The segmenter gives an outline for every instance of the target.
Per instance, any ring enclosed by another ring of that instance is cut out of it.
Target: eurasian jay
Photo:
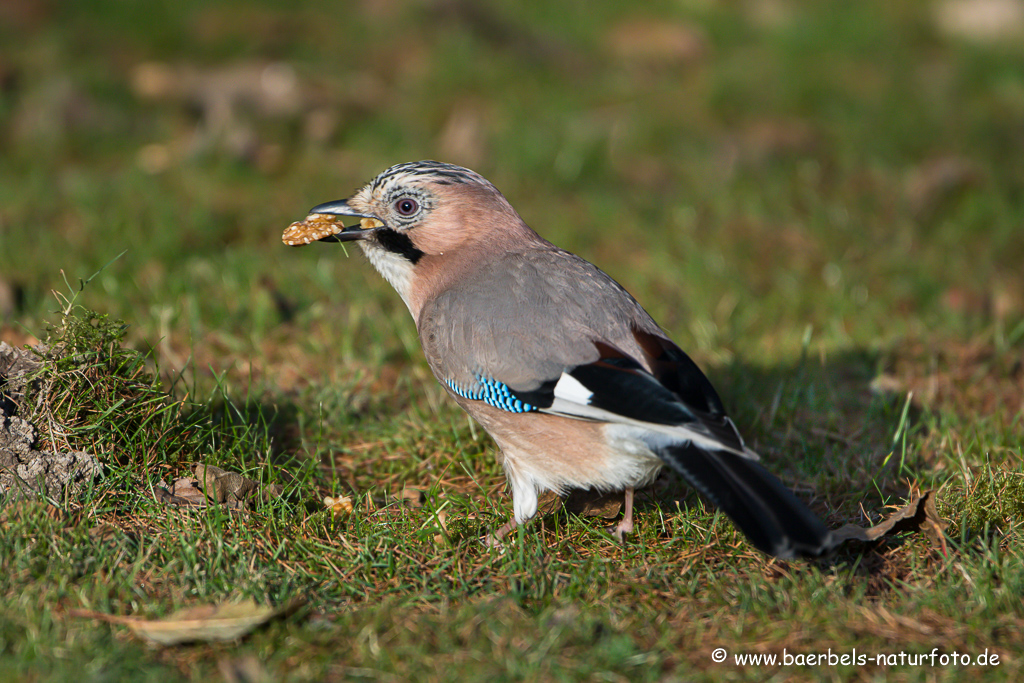
[[[666,463],[723,511],[759,550],[783,558],[821,555],[833,546],[831,532],[790,490],[758,463],[759,456],[746,446],[708,379],[625,289],[593,264],[548,242],[528,226],[494,185],[471,170],[431,160],[393,165],[348,199],[316,205],[306,220],[291,225],[282,239],[295,247],[313,241],[357,241],[371,263],[399,293],[416,322],[420,342],[432,372],[450,395],[493,437],[512,492],[514,517],[491,538],[499,542],[511,529],[535,516],[541,490],[563,493],[575,488],[625,492],[624,514],[614,533],[620,538],[633,530],[633,490],[651,483]],[[359,226],[345,227],[341,221],[349,217],[361,219]]]

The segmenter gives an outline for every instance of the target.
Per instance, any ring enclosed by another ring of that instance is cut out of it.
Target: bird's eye
[[[418,202],[410,198],[406,197],[398,200],[394,203],[394,207],[399,215],[408,217],[413,215],[419,210],[419,206]]]

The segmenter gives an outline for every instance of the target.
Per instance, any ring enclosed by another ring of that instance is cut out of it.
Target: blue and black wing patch
[[[508,412],[517,413],[532,412],[538,410],[538,407],[530,403],[521,396],[514,392],[504,383],[496,380],[478,375],[474,384],[469,388],[464,388],[449,378],[445,383],[457,394],[467,399],[482,401],[494,407]]]

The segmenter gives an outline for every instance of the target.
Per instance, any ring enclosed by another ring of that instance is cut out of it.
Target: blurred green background
[[[401,355],[406,346],[392,332],[402,304],[365,264],[323,244],[300,250],[283,248],[279,232],[317,202],[343,197],[393,163],[430,157],[471,167],[494,181],[535,230],[598,264],[626,285],[685,348],[721,363],[738,354],[766,364],[794,356],[809,325],[825,348],[873,348],[905,335],[962,334],[995,325],[1011,335],[1024,307],[1024,43],[1017,14],[990,27],[948,2],[657,1],[638,8],[611,2],[476,2],[472,0],[327,2],[162,2],[7,0],[0,9],[0,278],[3,330],[20,322],[36,334],[66,276],[74,287],[125,250],[88,288],[83,303],[132,322],[135,334],[170,354],[226,336],[231,356],[260,356],[260,347],[290,320],[300,337],[314,319],[328,319],[326,333],[348,347],[374,341]],[[219,367],[232,361],[214,353],[203,361]],[[287,298],[286,321],[273,302]]]

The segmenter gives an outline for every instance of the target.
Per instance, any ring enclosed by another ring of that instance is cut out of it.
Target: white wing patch
[[[621,415],[590,405],[558,398],[556,393],[556,397],[550,407],[541,409],[542,412],[580,419],[586,419],[640,429],[633,436],[640,439],[640,433],[645,433],[649,443],[663,445],[660,441],[664,443],[689,443],[707,450],[724,450],[755,460],[759,459],[756,453],[745,447],[739,450],[727,445],[711,434],[699,429],[699,423],[695,423],[696,430],[686,425],[668,425],[646,422]]]
[[[554,394],[555,398],[582,405],[589,405],[590,400],[593,396],[593,392],[588,389],[575,378],[570,375],[563,372],[560,377],[554,388]]]

